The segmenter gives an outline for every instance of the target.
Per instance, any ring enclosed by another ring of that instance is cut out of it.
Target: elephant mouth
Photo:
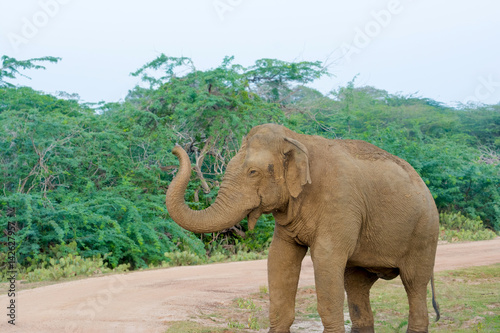
[[[247,217],[248,221],[248,228],[249,230],[253,230],[254,229],[258,219],[263,213],[260,207],[257,207],[249,213]]]

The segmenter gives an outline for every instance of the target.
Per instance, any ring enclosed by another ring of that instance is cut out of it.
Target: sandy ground
[[[193,316],[210,313],[214,308],[227,305],[235,298],[258,292],[260,286],[267,286],[267,261],[256,261],[240,262],[162,269],[91,278],[20,291],[16,293],[16,326],[8,324],[7,307],[10,299],[5,295],[0,295],[0,307],[3,313],[0,317],[0,332],[86,332],[165,332],[171,321],[186,320]],[[464,267],[487,265],[500,262],[500,238],[491,241],[438,245],[435,271],[451,270]],[[314,284],[313,270],[310,256],[303,261],[300,286],[309,286]]]

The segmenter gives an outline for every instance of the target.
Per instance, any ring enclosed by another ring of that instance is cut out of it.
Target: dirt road
[[[5,295],[0,295],[0,306],[4,314],[0,316],[0,332],[119,332],[165,332],[170,321],[187,320],[193,315],[208,313],[216,306],[227,305],[234,298],[257,292],[260,286],[267,286],[267,269],[265,260],[217,264],[201,266],[179,267],[92,278],[47,286],[29,290],[22,290],[16,294],[16,326],[8,324],[7,309],[9,298]],[[435,270],[440,271],[472,266],[486,265],[500,262],[500,238],[489,241],[440,245],[438,249]],[[314,284],[312,263],[309,256],[303,262],[300,285],[305,286]]]

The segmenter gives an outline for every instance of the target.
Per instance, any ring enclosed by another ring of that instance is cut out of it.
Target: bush
[[[245,244],[236,242],[236,245],[232,245],[228,247],[219,246],[211,251],[209,255],[205,256],[201,256],[190,251],[174,252],[169,252],[165,253],[166,260],[163,265],[165,267],[194,265],[232,261],[242,261],[266,259],[268,252],[267,250],[259,252],[251,251]]]
[[[164,253],[167,260],[167,266],[179,266],[198,265],[207,261],[196,254],[189,251],[183,251],[181,252],[174,252]]]
[[[465,216],[459,212],[457,213],[440,213],[440,239],[446,241],[452,242],[459,241],[466,241],[487,240],[496,238],[497,234],[491,230],[484,227],[483,223],[479,217],[473,219]]]
[[[29,282],[35,282],[49,280],[59,280],[62,278],[67,278],[81,276],[86,276],[88,277],[113,272],[121,272],[128,271],[130,264],[123,264],[118,266],[114,269],[109,268],[105,263],[103,258],[99,255],[91,258],[83,258],[80,256],[69,255],[58,259],[49,258],[49,265],[45,268],[37,268],[32,271],[25,273],[21,273],[19,277],[28,281]]]
[[[99,254],[89,258],[83,258],[80,254],[79,256],[76,241],[69,244],[61,244],[50,248],[49,253],[39,254],[31,258],[27,258],[27,264],[24,266],[17,266],[18,272],[18,279],[33,282],[52,280],[56,281],[61,279],[82,276],[93,276],[113,272],[123,272],[130,269],[130,264],[123,264],[111,269],[105,260],[108,254],[102,256]],[[7,270],[1,269],[0,281],[4,281],[7,277]],[[7,262],[6,256],[3,252],[0,256],[0,262]]]

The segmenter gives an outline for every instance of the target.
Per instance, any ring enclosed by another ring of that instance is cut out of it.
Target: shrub
[[[497,234],[491,230],[484,227],[483,223],[479,217],[470,218],[459,213],[440,213],[440,239],[451,242],[456,241],[466,241],[487,240],[495,238]]]
[[[184,251],[180,252],[169,252],[165,253],[165,256],[167,260],[167,266],[179,266],[196,265],[201,264],[206,261],[205,260],[196,254],[189,251]]]
[[[32,282],[51,280],[59,280],[62,278],[67,278],[81,276],[91,276],[103,274],[111,272],[122,272],[126,271],[130,268],[130,264],[123,264],[118,266],[114,269],[109,268],[105,263],[103,258],[99,255],[91,258],[84,258],[70,254],[64,257],[58,259],[50,258],[48,267],[37,268],[32,271],[22,274],[20,274],[20,278]]]

